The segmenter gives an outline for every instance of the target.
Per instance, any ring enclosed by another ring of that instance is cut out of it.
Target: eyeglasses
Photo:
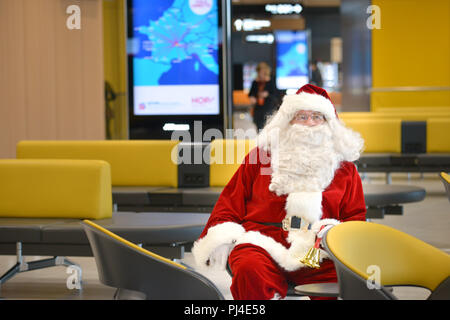
[[[298,114],[294,116],[293,120],[304,122],[305,122],[309,119],[310,119],[314,122],[321,122],[325,121],[325,118],[323,114],[318,113],[314,113],[310,115],[308,114]]]

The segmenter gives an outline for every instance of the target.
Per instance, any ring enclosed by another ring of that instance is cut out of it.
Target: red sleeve
[[[363,191],[362,184],[360,177],[355,165],[349,162],[345,164],[347,165],[349,172],[349,180],[344,197],[343,201],[343,205],[340,213],[341,221],[346,221],[359,220],[366,221],[366,208]]]
[[[259,161],[251,161],[248,159],[256,159],[255,156],[259,149],[255,148],[245,157],[243,162],[223,190],[216,203],[208,221],[199,239],[205,236],[209,228],[221,223],[228,222],[233,222],[241,224],[246,214],[246,201],[251,198],[252,186],[256,175],[259,169]]]

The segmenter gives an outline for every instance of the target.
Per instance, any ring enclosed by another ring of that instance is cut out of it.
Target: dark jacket
[[[276,87],[275,83],[272,79],[265,83],[263,89],[260,91],[268,91],[269,95],[263,101],[262,105],[256,104],[254,107],[254,113],[253,118],[256,125],[258,129],[261,129],[264,125],[267,116],[272,114],[278,108],[279,104],[279,98],[278,91]],[[254,79],[249,93],[249,97],[254,96],[258,101],[258,82]]]

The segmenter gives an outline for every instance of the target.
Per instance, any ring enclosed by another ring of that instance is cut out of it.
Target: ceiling
[[[340,4],[341,0],[232,0],[232,4],[235,5],[258,5],[270,3],[299,3],[305,6],[310,7],[333,7],[340,6]]]

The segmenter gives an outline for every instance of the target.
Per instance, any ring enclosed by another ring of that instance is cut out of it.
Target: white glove
[[[319,238],[322,238],[326,231],[330,229],[332,227],[336,225],[341,223],[341,222],[335,219],[330,219],[326,218],[328,219],[324,219],[317,221],[312,225],[311,230],[317,234],[315,235]],[[319,229],[323,226],[326,226],[321,230]]]
[[[204,237],[195,241],[191,251],[197,264],[200,268],[210,266],[215,268],[218,267],[224,269],[226,265],[227,259],[229,254],[234,247],[238,239],[246,232],[242,225],[232,222],[224,222],[210,228]]]
[[[206,263],[209,267],[221,269],[225,269],[229,254],[234,246],[234,244],[223,244],[214,249],[214,250],[209,257],[209,258]]]
[[[317,233],[317,238],[323,238],[323,237],[327,231],[333,227],[335,226],[333,225],[326,225],[322,230]]]

